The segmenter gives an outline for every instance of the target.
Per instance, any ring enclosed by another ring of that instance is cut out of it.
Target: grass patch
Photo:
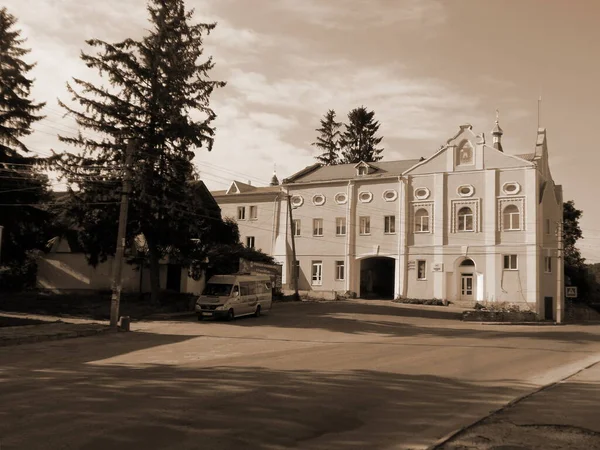
[[[0,293],[0,310],[10,312],[18,312],[34,314],[42,314],[70,317],[77,317],[98,320],[109,320],[110,314],[111,292],[81,292],[57,293],[42,291],[24,291],[26,292]],[[153,314],[181,312],[191,310],[195,296],[191,294],[163,293],[161,303],[157,305],[151,303],[149,295],[130,294],[124,293],[121,297],[119,312],[121,316],[128,316],[134,319],[140,319]]]

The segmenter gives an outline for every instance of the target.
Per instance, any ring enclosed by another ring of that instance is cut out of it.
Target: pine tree
[[[335,122],[336,114],[334,110],[329,110],[321,121],[321,127],[315,130],[320,133],[316,140],[317,141],[311,144],[323,152],[315,158],[324,165],[334,165],[339,163],[339,143],[341,122]]]
[[[224,82],[210,80],[208,74],[214,65],[210,57],[202,61],[204,38],[217,24],[192,23],[193,11],[186,11],[183,0],[150,0],[147,7],[151,29],[141,40],[128,39],[112,44],[95,38],[85,42],[98,51],[94,54],[82,53],[81,57],[88,67],[95,69],[110,83],[110,87],[100,86],[75,78],[68,88],[74,98],[83,108],[79,111],[59,101],[61,106],[75,116],[79,126],[87,131],[74,138],[61,136],[61,141],[82,149],[81,155],[65,154],[56,159],[56,164],[68,180],[79,187],[78,192],[72,191],[68,207],[82,231],[81,240],[91,263],[97,263],[114,253],[117,224],[120,172],[128,139],[135,139],[136,147],[128,228],[128,241],[143,233],[148,248],[150,263],[152,300],[159,301],[159,262],[165,255],[186,265],[194,249],[190,242],[211,227],[211,220],[198,214],[202,204],[190,181],[196,178],[192,160],[195,148],[212,149],[214,133],[211,123],[216,116],[209,106],[209,99],[214,89],[224,86]],[[112,203],[107,205],[94,205],[99,202]]]
[[[352,110],[348,115],[349,124],[345,124],[345,130],[341,137],[340,143],[342,148],[343,163],[357,163],[361,161],[368,162],[376,162],[382,159],[380,155],[383,149],[377,147],[384,137],[376,137],[380,123],[374,120],[374,111],[368,112],[364,106]]]
[[[18,20],[3,7],[0,11],[0,225],[4,227],[1,252],[2,263],[9,266],[13,272],[21,270],[27,258],[28,251],[43,244],[43,231],[46,225],[47,214],[32,205],[47,200],[47,179],[38,169],[39,159],[33,156],[27,156],[29,150],[21,139],[32,133],[32,124],[44,117],[36,114],[43,108],[44,103],[35,103],[30,97],[30,91],[34,80],[27,77],[27,73],[36,65],[27,63],[21,59],[31,51],[22,47],[26,40],[22,38],[20,30],[14,28]]]

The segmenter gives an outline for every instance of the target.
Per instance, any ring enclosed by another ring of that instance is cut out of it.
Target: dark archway
[[[360,271],[360,289],[359,296],[362,298],[375,299],[394,299],[396,263],[394,258],[386,257],[372,257],[361,260]]]

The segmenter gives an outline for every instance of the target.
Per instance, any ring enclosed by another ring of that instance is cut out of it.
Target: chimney
[[[251,185],[252,181],[251,183],[251,180],[248,180],[247,184],[250,185]]]
[[[501,142],[501,138],[503,134],[503,131],[499,125],[499,119],[498,121],[499,112],[500,111],[496,110],[496,118],[495,125],[492,131],[493,141],[493,147],[498,150],[502,152],[503,152],[502,144]]]

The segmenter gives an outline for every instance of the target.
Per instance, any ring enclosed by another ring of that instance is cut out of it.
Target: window
[[[347,201],[347,194],[343,193],[337,193],[334,198],[334,199],[337,204],[345,204]]]
[[[302,196],[298,195],[293,195],[291,198],[291,202],[292,206],[297,207],[303,206],[302,205],[304,200]]]
[[[551,223],[550,219],[546,219],[545,222],[545,234],[548,235],[550,234],[550,227]]]
[[[545,258],[544,256],[544,269],[545,273],[552,273],[552,259],[550,256],[546,256]]]
[[[419,188],[415,189],[414,194],[415,198],[419,200],[423,200],[428,198],[430,194],[430,192],[428,188],[427,188],[421,187],[423,188]]]
[[[323,219],[319,218],[317,219],[313,219],[313,236],[323,236]]]
[[[237,212],[239,213],[237,214],[238,220],[245,220],[246,213],[246,209],[243,205],[242,207],[238,207]]]
[[[292,228],[292,232],[294,236],[300,236],[301,234],[301,220],[299,219],[294,219],[293,221]]]
[[[319,206],[320,206],[324,205],[326,200],[324,195],[320,194],[317,194],[313,196],[312,200],[314,205]]]
[[[363,176],[368,174],[368,168],[364,166],[360,166],[358,169],[358,174],[359,176]]]
[[[507,195],[513,195],[518,194],[520,190],[520,186],[519,183],[515,182],[508,182],[503,184],[502,189],[503,193]]]
[[[417,279],[420,280],[426,280],[426,261],[424,260],[418,260],[417,263]]]
[[[387,234],[395,234],[396,230],[395,229],[395,216],[385,216],[384,219],[384,233]]]
[[[415,217],[415,232],[422,233],[429,232],[429,214],[427,210],[423,208],[416,210]]]
[[[255,246],[255,237],[253,236],[247,236],[246,239],[246,246],[249,248],[254,248]]]
[[[341,236],[346,235],[346,218],[342,217],[338,217],[337,219],[336,217],[336,234],[337,236]]]
[[[390,202],[396,200],[398,195],[396,191],[392,189],[384,191],[383,195],[383,199],[388,202]]]
[[[344,280],[345,278],[345,265],[344,261],[336,261],[335,264],[335,274],[336,278],[334,278],[338,281]]]
[[[519,209],[516,205],[510,204],[504,208],[503,215],[503,230],[508,231],[521,230],[520,221],[520,213]]]
[[[474,187],[471,185],[462,185],[457,188],[457,194],[461,197],[471,197],[474,193]]]
[[[249,209],[249,219],[252,220],[256,220],[257,218],[257,206],[250,206]]]
[[[312,285],[322,285],[322,272],[323,266],[322,261],[313,261],[312,264]]]
[[[518,268],[518,264],[517,255],[504,255],[504,270],[517,270]]]
[[[363,191],[359,193],[358,197],[361,203],[368,203],[372,201],[373,197],[373,193],[367,191]]]
[[[362,235],[369,235],[370,233],[370,217],[368,216],[364,216],[359,218],[359,234]]]
[[[464,232],[465,231],[474,231],[473,224],[473,220],[474,218],[472,209],[468,207],[462,207],[458,212],[458,231]]]

